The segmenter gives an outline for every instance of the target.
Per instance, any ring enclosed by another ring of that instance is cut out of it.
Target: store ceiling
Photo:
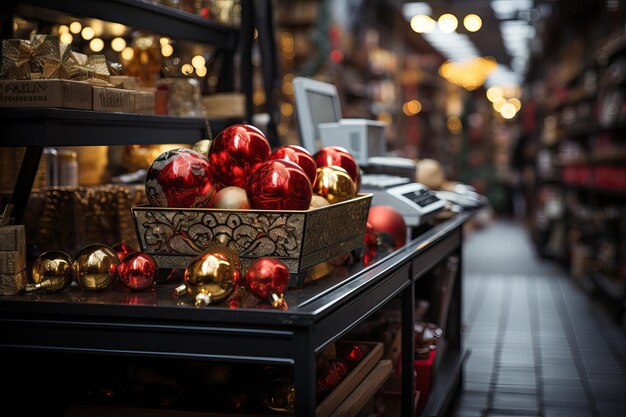
[[[450,0],[408,1],[396,0],[403,11],[408,21],[415,12],[430,15],[434,20],[446,13],[451,13],[458,19],[459,25],[454,33],[443,33],[436,29],[432,32],[421,35],[447,58],[453,60],[460,60],[474,56],[490,56],[495,58],[499,65],[498,70],[491,75],[487,83],[491,85],[508,84],[520,84],[524,77],[524,73],[530,53],[530,43],[536,34],[533,24],[542,13],[535,7],[535,0]],[[482,28],[476,32],[470,32],[463,27],[463,18],[470,13],[476,14],[482,18]]]

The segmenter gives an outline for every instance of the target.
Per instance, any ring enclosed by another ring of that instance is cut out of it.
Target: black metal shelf
[[[107,21],[121,23],[135,28],[147,30],[157,34],[207,44],[211,44],[223,49],[234,50],[237,46],[239,29],[207,20],[193,14],[170,7],[139,0],[91,0],[87,1],[75,0],[20,0],[16,9],[16,14],[26,18],[31,18],[39,20],[50,13],[64,13],[79,17],[89,17]],[[46,9],[45,13],[40,9]]]
[[[293,365],[297,416],[315,416],[315,358],[315,354],[365,320],[395,297],[400,297],[402,304],[402,332],[407,335],[402,351],[402,376],[407,375],[402,385],[402,400],[405,411],[411,409],[413,402],[413,329],[416,280],[429,276],[427,272],[450,255],[461,256],[463,224],[473,215],[467,211],[434,227],[399,250],[385,256],[368,266],[358,264],[338,274],[320,279],[286,292],[289,307],[286,311],[267,309],[267,305],[249,305],[239,309],[223,304],[198,309],[188,301],[173,298],[169,292],[173,285],[164,285],[152,293],[132,293],[112,290],[97,294],[84,293],[76,289],[55,294],[6,296],[0,304],[0,350],[10,352],[37,352],[112,355],[123,357],[154,357],[178,359],[288,364]],[[461,273],[459,269],[450,305],[451,315],[448,321],[448,345],[433,385],[433,395],[426,410],[443,411],[456,391],[465,354],[460,341]]]
[[[55,108],[8,108],[0,110],[0,119],[3,134],[0,142],[1,146],[79,146],[174,143],[191,143],[206,136],[207,124],[205,118],[169,116],[129,113],[104,112]],[[212,133],[216,134],[228,125],[241,122],[239,118],[225,118],[223,119],[208,119]]]

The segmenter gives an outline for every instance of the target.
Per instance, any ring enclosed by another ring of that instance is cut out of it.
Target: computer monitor
[[[320,139],[320,133],[318,127],[320,123],[339,122],[342,117],[340,101],[336,87],[332,84],[327,83],[303,77],[295,77],[293,81],[294,90],[294,94],[296,102],[296,111],[302,146],[312,153],[314,153],[322,147]]]

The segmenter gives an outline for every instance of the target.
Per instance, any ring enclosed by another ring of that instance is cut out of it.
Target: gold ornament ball
[[[311,203],[310,205],[310,209],[320,208],[323,207],[328,206],[331,204],[325,198],[319,195],[314,194],[312,197]]]
[[[37,289],[42,288],[49,292],[55,292],[60,291],[68,287],[71,283],[73,279],[72,268],[72,259],[67,253],[56,250],[43,252],[35,261],[32,267],[32,278],[35,284],[32,289]]]
[[[203,139],[194,143],[192,149],[208,158],[208,154],[210,147],[212,143],[212,140],[208,139]]]
[[[245,189],[237,186],[229,186],[220,190],[214,197],[212,205],[213,208],[228,209],[250,209],[250,204]]]
[[[325,198],[331,204],[333,204],[348,200],[354,197],[356,193],[356,188],[354,182],[346,170],[337,166],[326,166],[317,168],[317,178],[313,188],[313,192]]]
[[[115,281],[117,277],[117,267],[119,263],[119,259],[116,252],[109,246],[102,244],[93,244],[83,248],[76,256],[72,264],[74,278],[80,288],[86,291],[101,291],[110,287]]]
[[[238,253],[234,250],[224,246],[214,245],[207,248],[204,253],[193,259],[185,271],[184,278],[187,293],[195,298],[195,304],[198,306],[221,302],[230,296],[241,276],[241,263]]]

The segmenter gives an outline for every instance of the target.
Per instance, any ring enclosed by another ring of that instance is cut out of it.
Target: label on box
[[[25,251],[25,232],[24,225],[11,225],[7,226],[0,226],[0,251]]]
[[[93,86],[93,110],[108,112],[135,112],[135,99],[134,91],[105,87]]]
[[[0,251],[0,273],[7,274],[14,274],[18,271],[24,270],[26,268],[25,253],[24,251]]]
[[[155,93],[152,91],[134,91],[135,97],[135,112],[145,114],[155,114]]]
[[[0,107],[53,107],[91,110],[92,106],[92,88],[90,84],[84,82],[64,80],[2,80],[0,83]]]
[[[16,274],[0,274],[0,295],[14,295],[18,293],[24,289],[26,285],[26,271],[22,270]]]

